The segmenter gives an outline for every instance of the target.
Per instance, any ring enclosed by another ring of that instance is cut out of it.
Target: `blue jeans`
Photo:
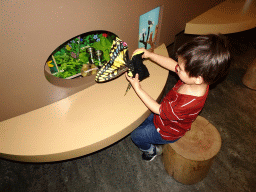
[[[155,145],[161,144],[165,144],[172,143],[178,140],[179,139],[171,141],[170,141],[162,139],[161,135],[157,131],[154,125],[153,120],[154,114],[152,113],[142,124],[131,133],[131,138],[135,145],[141,150],[147,152],[152,152]]]

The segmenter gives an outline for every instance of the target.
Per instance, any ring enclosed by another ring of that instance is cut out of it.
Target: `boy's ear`
[[[195,78],[195,83],[198,85],[203,83],[204,81],[202,76],[199,76]]]

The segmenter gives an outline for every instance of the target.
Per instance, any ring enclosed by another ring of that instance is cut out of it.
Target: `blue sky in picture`
[[[143,34],[145,34],[144,42],[145,41],[147,40],[148,31],[148,27],[151,26],[150,28],[149,35],[151,31],[152,33],[153,31],[153,39],[154,37],[155,29],[157,24],[158,24],[159,19],[160,7],[158,7],[140,16],[139,25],[139,41],[142,40],[143,40]],[[138,44],[139,49],[140,48],[145,48],[144,44],[140,42]],[[151,47],[148,43],[147,45],[147,49],[151,48]]]

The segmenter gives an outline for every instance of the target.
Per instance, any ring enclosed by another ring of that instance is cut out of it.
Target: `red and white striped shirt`
[[[181,94],[177,92],[179,88],[183,83],[180,79],[169,93],[164,97],[159,110],[160,114],[159,115],[155,114],[154,117],[154,124],[157,130],[161,135],[162,138],[166,140],[175,140],[181,138],[185,133],[191,129],[191,123],[195,120],[199,113],[202,109],[205,103],[209,90],[209,85],[206,92],[203,96],[199,97],[195,96]]]

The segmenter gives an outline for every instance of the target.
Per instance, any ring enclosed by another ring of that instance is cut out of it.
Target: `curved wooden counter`
[[[96,84],[71,96],[47,106],[13,118],[0,122],[0,157],[19,161],[34,162],[43,162],[58,161],[78,157],[94,152],[112,144],[126,136],[146,119],[150,112],[140,100],[132,88],[124,97],[128,82],[123,74],[121,77],[109,82],[100,84]],[[150,73],[150,77],[141,82],[143,88],[155,99],[160,99],[168,76],[169,72],[156,64],[149,61],[144,61]],[[154,50],[156,53],[168,56],[168,52],[164,44]]]
[[[186,22],[185,33],[188,34],[192,34],[199,35],[211,33],[219,33],[226,34],[239,32],[251,29],[256,27],[256,2],[252,0],[227,0],[202,14],[187,23]]]

